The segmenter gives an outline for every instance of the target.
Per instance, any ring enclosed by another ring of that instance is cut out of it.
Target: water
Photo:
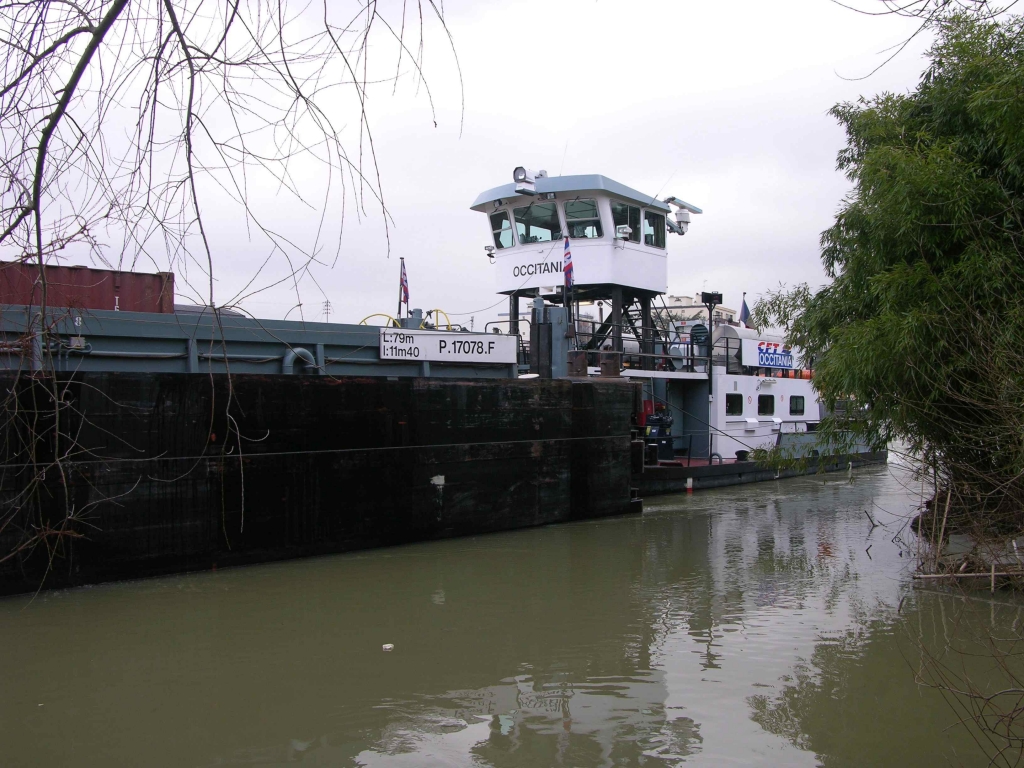
[[[903,477],[891,469],[875,468],[826,478],[807,478],[648,500],[644,515],[232,570],[94,587],[0,601],[0,761],[5,766],[316,766],[905,765],[988,764],[940,692],[915,684],[918,638],[939,649],[956,615],[976,627],[1007,626],[1019,613],[1009,596],[953,597],[911,588],[908,560],[893,541],[911,509]],[[885,525],[871,530],[864,509]]]

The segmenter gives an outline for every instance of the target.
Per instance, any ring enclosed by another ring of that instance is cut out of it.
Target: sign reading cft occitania
[[[784,369],[794,369],[796,365],[795,351],[787,345],[777,342],[755,339],[742,339],[742,364],[748,366]]]
[[[403,360],[413,362],[457,362],[503,364],[516,364],[518,337],[494,334],[479,334],[380,328],[380,359],[385,360]]]

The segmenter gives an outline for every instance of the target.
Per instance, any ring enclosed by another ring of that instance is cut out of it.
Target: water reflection
[[[908,599],[898,617],[895,609],[908,593],[904,561],[891,537],[909,509],[898,478],[878,469],[858,472],[854,481],[813,478],[650,501],[645,515],[313,560],[79,590],[0,602],[1,739],[10,764],[145,765],[378,765],[593,766],[697,763],[876,765],[957,759],[971,765],[979,752],[961,730],[945,730],[956,718],[936,692],[915,686],[901,616],[919,616],[947,598]],[[888,527],[871,530],[862,510],[868,507]]]

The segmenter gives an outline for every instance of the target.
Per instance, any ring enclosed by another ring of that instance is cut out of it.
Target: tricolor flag
[[[745,328],[750,318],[750,312],[747,304],[745,299],[746,293],[743,293],[743,299],[741,309],[739,315],[739,321]]]
[[[572,261],[569,238],[566,236],[564,247],[564,264],[563,268],[564,274],[564,284],[566,289],[571,288],[574,284],[574,278]]]
[[[401,295],[400,304],[403,303],[408,307],[409,301],[409,288],[404,259],[402,259],[401,266],[400,289]]]

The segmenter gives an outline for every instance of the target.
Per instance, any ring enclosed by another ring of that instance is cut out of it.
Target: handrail
[[[511,325],[512,320],[496,320],[486,322],[484,331],[486,334],[488,326],[494,325],[498,325],[507,323]],[[520,319],[518,322],[521,324],[525,324],[532,328],[530,321],[527,319]]]
[[[452,325],[449,317],[446,312],[438,308],[430,310],[425,314],[420,326],[420,329],[425,329],[427,318],[431,313],[435,313],[435,320],[438,320],[437,315],[444,315],[446,323],[446,327],[448,331],[452,331]],[[435,328],[439,328],[441,323],[435,322]]]
[[[374,317],[384,317],[391,321],[394,327],[399,328],[401,327],[400,323],[393,317],[387,314],[383,313],[374,313],[362,319],[358,324],[361,325],[367,325],[366,321]]]

